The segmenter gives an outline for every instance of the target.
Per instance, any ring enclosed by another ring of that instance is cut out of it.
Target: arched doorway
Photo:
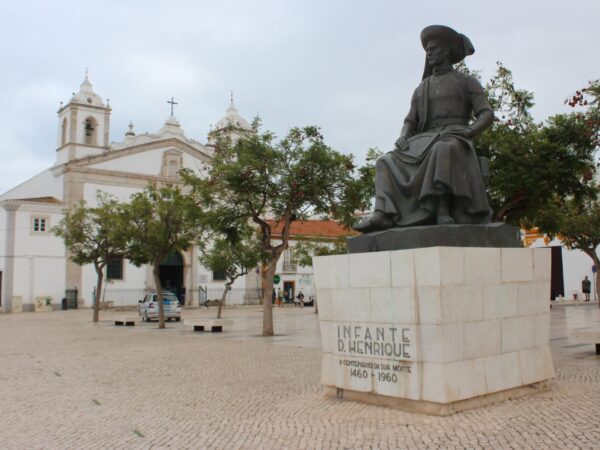
[[[178,252],[174,252],[163,260],[159,268],[159,275],[162,287],[164,289],[173,291],[178,297],[183,304],[185,300],[184,275],[184,262],[182,257]]]

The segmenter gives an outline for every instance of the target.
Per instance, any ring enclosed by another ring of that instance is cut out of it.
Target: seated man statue
[[[395,150],[384,155],[376,162],[376,194],[375,211],[367,218],[353,227],[356,231],[369,232],[398,227],[423,225],[476,224],[490,223],[491,211],[488,201],[478,159],[471,140],[493,123],[493,112],[478,81],[472,77],[454,70],[452,66],[475,52],[467,37],[446,26],[434,25],[425,28],[421,33],[421,41],[426,53],[426,62],[423,80],[413,93],[410,109],[395,145]]]

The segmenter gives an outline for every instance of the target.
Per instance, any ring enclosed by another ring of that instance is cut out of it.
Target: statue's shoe
[[[438,216],[437,220],[437,224],[440,225],[448,225],[455,224],[455,220],[451,217],[446,215],[441,215],[443,216]]]
[[[360,222],[352,227],[356,231],[364,233],[385,230],[394,227],[394,223],[391,217],[387,216],[381,212],[376,211],[364,220]]]

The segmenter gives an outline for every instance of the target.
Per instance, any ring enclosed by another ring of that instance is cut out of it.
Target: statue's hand
[[[467,126],[457,125],[452,125],[447,128],[446,131],[469,139],[473,138],[475,135],[474,131],[471,127]]]
[[[404,151],[408,150],[409,147],[407,139],[405,136],[401,136],[396,140],[395,145],[395,149],[400,151]]]

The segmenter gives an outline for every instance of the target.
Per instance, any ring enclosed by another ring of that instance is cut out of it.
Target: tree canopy
[[[83,202],[71,209],[66,211],[64,217],[57,226],[52,229],[53,233],[62,238],[69,253],[69,258],[78,265],[93,264],[97,275],[96,294],[93,311],[93,322],[99,322],[99,309],[104,273],[104,269],[111,258],[122,256],[126,246],[126,238],[123,232],[125,221],[121,204],[115,199],[107,194],[97,193],[97,207],[89,207]]]
[[[134,194],[124,208],[128,224],[124,234],[127,240],[126,255],[129,260],[138,267],[145,264],[150,264],[153,268],[153,276],[159,304],[159,328],[164,328],[164,309],[159,270],[160,265],[163,260],[173,253],[187,250],[195,241],[200,236],[202,220],[202,210],[198,208],[192,197],[183,193],[178,185],[168,185],[158,186],[152,183],[144,191]]]
[[[358,193],[349,197],[344,195],[348,192],[347,186],[352,184],[354,166],[352,157],[338,152],[326,145],[318,127],[292,128],[286,136],[279,140],[270,131],[262,132],[258,118],[253,123],[254,132],[234,142],[223,138],[218,142],[213,161],[206,180],[188,173],[184,177],[193,190],[202,207],[220,217],[227,223],[250,222],[257,230],[262,262],[265,267],[263,274],[263,335],[274,334],[271,298],[271,289],[277,261],[288,244],[292,223],[315,214],[331,216],[345,223],[350,223],[352,215],[364,197]],[[274,240],[275,226],[280,230]]]

